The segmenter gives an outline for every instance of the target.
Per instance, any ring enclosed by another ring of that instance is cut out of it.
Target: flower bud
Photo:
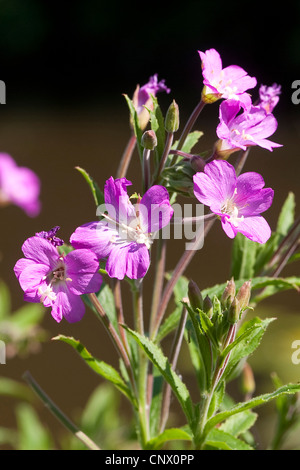
[[[240,309],[240,304],[237,298],[235,296],[229,308],[228,309],[227,319],[230,324],[234,324],[238,322],[240,315],[241,307]]]
[[[157,138],[155,132],[152,130],[148,130],[143,133],[141,140],[141,144],[145,149],[152,150],[157,146]]]
[[[236,296],[236,297],[239,302],[241,310],[247,308],[249,304],[251,293],[251,281],[246,281],[241,287],[238,292]]]
[[[191,167],[192,167],[194,171],[199,172],[203,172],[206,163],[204,159],[202,157],[198,156],[193,156],[190,161]]]
[[[179,109],[177,104],[174,99],[173,101],[169,107],[165,118],[165,130],[169,133],[173,133],[177,131],[179,127]]]
[[[250,396],[254,393],[255,389],[255,381],[252,369],[248,363],[245,363],[240,377],[240,384],[241,392],[245,395]]]
[[[202,295],[199,288],[196,283],[192,280],[191,279],[188,285],[188,295],[191,307],[193,308],[193,310],[199,309],[203,310],[203,300]]]
[[[226,288],[225,288],[221,298],[221,303],[223,308],[228,308],[232,302],[233,302],[236,290],[235,285],[233,278],[231,280],[227,282],[227,284]]]
[[[203,302],[203,310],[209,318],[211,318],[213,314],[213,305],[211,300],[207,294]]]

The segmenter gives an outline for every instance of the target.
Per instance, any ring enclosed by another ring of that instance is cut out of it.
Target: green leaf
[[[53,449],[53,443],[49,432],[43,425],[34,409],[30,405],[22,403],[17,406],[16,411],[19,433],[19,442],[18,446],[19,450],[49,450]]]
[[[257,419],[258,415],[250,410],[246,410],[235,415],[231,416],[221,425],[219,429],[235,437],[237,437],[241,434],[245,433],[247,431],[253,426]]]
[[[31,402],[34,400],[34,396],[31,391],[27,386],[7,377],[0,377],[0,396],[8,396],[19,399],[24,400]]]
[[[275,318],[269,318],[262,320],[259,318],[254,318],[243,324],[239,331],[235,340],[225,348],[220,357],[224,361],[230,352],[230,357],[223,375],[223,380],[229,377],[240,360],[252,354],[256,350],[260,343],[263,335],[265,332],[268,326]]]
[[[196,345],[196,351],[194,346],[191,354],[195,354],[197,352],[199,357],[198,362],[197,374],[198,382],[200,387],[201,393],[205,393],[209,389],[211,377],[211,365],[212,361],[211,354],[212,354],[209,340],[202,328],[200,323],[199,318],[191,308],[186,304],[187,309],[190,317],[195,337],[195,340],[192,334],[191,338]]]
[[[110,365],[104,362],[94,358],[80,342],[72,337],[68,337],[63,335],[59,335],[51,339],[62,341],[72,346],[88,366],[95,372],[113,384],[120,391],[134,404],[134,400],[130,390],[121,377],[117,370]]]
[[[295,195],[291,192],[290,191],[282,207],[278,220],[276,229],[276,233],[278,233],[282,238],[287,235],[294,222],[295,214],[295,205],[296,207],[295,199]]]
[[[236,404],[235,406],[228,410],[220,412],[208,420],[205,427],[205,434],[206,434],[217,425],[230,417],[234,415],[254,408],[265,404],[278,397],[285,394],[292,394],[300,392],[300,384],[287,384],[270,393],[263,394],[253,398],[249,401]]]
[[[290,192],[287,197],[283,205],[279,215],[276,230],[272,234],[269,240],[265,244],[257,245],[257,250],[254,270],[256,275],[263,271],[267,264],[271,259],[274,253],[277,249],[282,240],[288,233],[292,226],[294,222],[295,214],[295,198],[294,193]]]
[[[91,176],[82,168],[78,166],[76,167],[75,167],[82,175],[88,184],[91,190],[95,203],[97,207],[103,204],[104,204],[104,196],[102,192],[99,188],[97,184]]]
[[[201,137],[203,136],[203,132],[201,131],[196,131],[190,132],[186,138],[183,146],[181,150],[184,152],[188,153],[192,152],[191,151],[195,146],[198,142]]]
[[[177,428],[171,428],[166,430],[162,433],[156,437],[152,439],[147,442],[147,449],[157,450],[161,448],[166,442],[174,440],[182,440],[191,441],[192,437],[190,433],[183,429]]]
[[[230,277],[233,277],[235,280],[240,279],[251,279],[254,275],[254,268],[256,256],[256,252],[258,244],[255,242],[250,240],[240,233],[237,233],[233,243],[232,253],[231,268],[231,273]]]
[[[146,337],[136,332],[125,326],[124,327],[133,337],[143,349],[151,361],[158,369],[166,381],[171,387],[183,410],[187,418],[189,424],[191,424],[193,420],[193,404],[188,390],[186,386],[172,368],[172,367],[167,358],[158,346]]]
[[[208,433],[206,442],[206,446],[214,447],[214,448],[222,450],[253,450],[253,448],[241,440],[222,430],[218,429],[214,429]]]

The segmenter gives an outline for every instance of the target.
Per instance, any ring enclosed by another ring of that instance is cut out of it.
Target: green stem
[[[42,389],[28,371],[24,373],[23,378],[34,391],[54,416],[78,439],[90,450],[101,450],[89,437],[73,424],[73,423],[56,405],[48,396]]]
[[[148,382],[148,360],[146,355],[140,346],[138,349],[138,375],[136,380],[138,389],[137,393],[139,426],[140,438],[142,448],[145,449],[146,445],[150,438],[149,415],[149,408],[147,388]],[[136,331],[143,336],[144,334],[143,298],[142,291],[143,285],[141,280],[136,281],[136,288],[132,290],[133,296],[135,327]]]

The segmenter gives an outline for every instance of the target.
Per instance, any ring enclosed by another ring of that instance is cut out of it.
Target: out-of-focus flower
[[[251,104],[251,99],[246,90],[256,87],[257,82],[255,77],[250,77],[245,70],[238,66],[234,65],[222,68],[222,61],[218,52],[214,49],[209,49],[204,52],[198,51],[202,62],[203,83],[204,87],[202,93],[202,100],[207,103],[212,103],[221,98],[228,99],[234,99],[240,101],[245,108],[249,107]]]
[[[163,91],[169,94],[171,90],[165,85],[165,79],[158,81],[158,73],[149,78],[149,81],[141,87],[137,84],[133,97],[133,103],[138,115],[140,125],[141,129],[145,128],[149,120],[149,113],[145,107],[152,110],[153,106],[151,95],[156,96],[157,93]]]
[[[272,113],[272,112],[274,108],[277,104],[279,100],[279,96],[281,93],[281,85],[277,85],[275,82],[272,86],[261,85],[259,89],[259,95],[260,99],[259,106],[263,108],[266,112],[267,114]]]
[[[87,248],[95,252],[99,259],[106,259],[106,271],[110,277],[122,279],[126,276],[132,279],[139,279],[145,276],[150,264],[149,249],[153,240],[154,233],[168,224],[174,212],[170,204],[167,190],[162,186],[154,185],[146,192],[142,198],[138,197],[138,202],[134,206],[127,195],[127,187],[132,183],[125,178],[115,179],[111,177],[106,182],[104,190],[105,204],[107,212],[102,214],[104,218],[98,222],[92,222],[77,228],[70,238],[71,245],[76,248]]]
[[[271,151],[276,147],[280,147],[283,145],[272,142],[266,138],[270,136],[277,130],[277,119],[271,114],[266,114],[265,110],[258,106],[251,106],[249,111],[244,110],[241,114],[238,114],[241,108],[240,102],[233,100],[226,100],[221,103],[219,113],[220,123],[217,128],[217,135],[220,140],[215,148],[219,156],[227,157],[232,153],[240,149],[245,150],[250,146],[259,146]]]
[[[43,303],[45,307],[51,307],[53,317],[58,323],[64,318],[71,323],[81,320],[85,312],[85,305],[80,297],[82,294],[93,293],[99,291],[103,279],[98,272],[99,268],[99,261],[93,252],[85,249],[76,250],[72,251],[65,256],[60,255],[56,247],[48,240],[39,236],[35,236],[26,240],[21,248],[25,257],[18,260],[14,268],[14,271],[24,292],[24,300],[30,302],[39,302]]]
[[[246,172],[237,177],[233,166],[226,161],[222,160],[215,160],[205,165],[204,172],[198,173],[194,176],[194,193],[197,199],[202,203],[210,207],[211,211],[218,215],[221,219],[222,227],[228,237],[234,238],[239,231],[251,240],[260,243],[265,243],[269,238],[271,234],[271,230],[267,222],[260,214],[268,209],[272,204],[274,192],[271,188],[264,188],[265,182],[260,174],[253,172]]]
[[[38,177],[31,169],[24,167],[19,167],[11,156],[5,153],[0,153],[0,205],[14,204],[20,207],[28,216],[33,217],[37,216],[40,211],[40,203],[39,199],[40,191],[40,181]]]

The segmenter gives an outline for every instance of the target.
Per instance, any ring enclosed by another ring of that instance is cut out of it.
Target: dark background
[[[300,136],[299,107],[291,102],[293,80],[300,79],[300,30],[299,26],[300,2],[289,2],[288,6],[265,3],[246,5],[241,2],[209,2],[155,3],[105,2],[93,0],[65,2],[58,1],[46,2],[34,0],[1,0],[0,5],[0,79],[6,83],[7,103],[0,110],[0,151],[10,153],[19,164],[32,168],[41,177],[43,210],[37,218],[29,219],[19,208],[11,206],[1,210],[0,227],[0,276],[11,288],[13,309],[23,306],[23,295],[12,271],[15,262],[22,256],[21,247],[24,240],[36,232],[60,225],[60,236],[67,240],[76,227],[95,218],[95,207],[87,186],[74,167],[78,165],[88,170],[102,188],[108,176],[114,175],[121,155],[130,135],[127,107],[122,94],[132,95],[137,84],[143,85],[155,72],[172,89],[170,95],[160,94],[159,99],[164,112],[174,97],[179,105],[182,125],[199,99],[202,87],[201,66],[198,51],[214,47],[221,55],[224,66],[235,64],[244,68],[261,83],[269,85],[275,82],[282,85],[281,99],[274,112],[279,124],[277,132],[270,138],[284,146],[271,152],[256,148],[251,153],[244,170],[262,172],[267,185],[275,189],[274,204],[268,212],[268,221],[274,229],[279,210],[289,191],[293,191],[299,202]],[[98,380],[66,345],[47,341],[37,355],[8,360],[6,366],[1,366],[1,374],[20,380],[24,371],[29,369],[54,400],[72,417],[74,408],[81,409]],[[300,366],[291,365],[291,342],[300,338],[299,295],[295,292],[278,295],[256,312],[278,317],[277,326],[270,326],[270,335],[262,352],[263,359],[256,362],[257,374],[266,377],[256,392],[271,390],[269,374],[278,366],[284,382],[299,380]],[[203,288],[228,279],[231,242],[216,224],[202,249],[195,258],[187,273]],[[98,357],[116,366],[117,360],[108,340],[93,316],[89,312],[79,324],[69,325],[64,321],[58,326],[47,310],[43,324],[51,336],[61,333],[80,339]],[[216,139],[215,130],[218,120],[218,103],[207,108],[197,123],[198,128],[205,131],[200,150],[210,149]],[[11,400],[0,398],[0,426],[14,423],[14,410]],[[139,165],[137,157],[130,168],[129,175],[133,182],[133,191],[140,189]],[[167,268],[173,268],[182,247],[177,241],[170,249]],[[56,429],[56,422],[45,412],[44,419]],[[126,319],[130,323],[131,308],[129,302],[126,306]],[[147,314],[151,295],[146,291],[145,310]],[[299,265],[295,266],[291,274],[299,274]],[[253,92],[254,99],[258,97],[258,86]]]

